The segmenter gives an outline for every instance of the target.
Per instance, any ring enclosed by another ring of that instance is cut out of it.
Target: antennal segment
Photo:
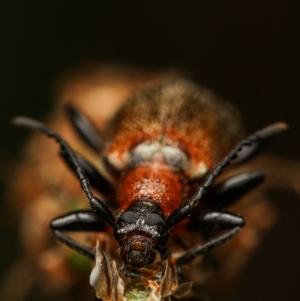
[[[231,161],[237,158],[239,152],[245,147],[251,146],[254,144],[258,144],[272,136],[281,132],[287,129],[288,125],[282,122],[279,122],[268,126],[260,130],[249,136],[243,140],[235,147],[223,158],[206,177],[203,184],[197,190],[193,197],[185,204],[180,207],[169,216],[160,234],[160,235],[162,241],[164,237],[166,232],[175,225],[185,218],[198,203],[203,196],[207,191],[214,183],[216,178],[221,174],[225,167],[229,165]]]
[[[119,229],[117,225],[114,217],[112,213],[102,201],[95,197],[91,191],[90,186],[88,179],[85,175],[83,170],[80,165],[75,153],[66,141],[58,134],[49,128],[44,124],[35,120],[25,117],[17,117],[12,120],[13,124],[17,126],[40,131],[46,135],[56,140],[59,145],[62,152],[64,152],[67,157],[70,164],[73,165],[73,169],[77,177],[80,181],[81,187],[90,202],[91,206],[96,213],[114,229],[115,233],[117,233]]]

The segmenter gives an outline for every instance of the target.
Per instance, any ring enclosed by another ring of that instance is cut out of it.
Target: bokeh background
[[[188,71],[196,81],[209,87],[234,103],[240,110],[249,132],[278,120],[287,121],[291,129],[273,144],[270,153],[300,162],[300,129],[299,56],[300,52],[299,41],[300,35],[299,6],[297,1],[282,0],[248,1],[137,1],[34,1],[9,1],[2,3],[0,12],[1,28],[1,86],[0,119],[1,149],[0,154],[1,172],[9,167],[9,162],[15,158],[21,145],[25,139],[25,133],[11,127],[10,118],[21,114],[41,119],[51,108],[51,98],[50,91],[53,80],[63,71],[87,59],[94,59],[105,62],[124,63],[138,67],[165,68],[180,68]],[[300,244],[299,240],[300,222],[300,203],[295,191],[276,191],[273,197],[281,211],[281,218],[252,259],[248,267],[236,284],[236,288],[225,300],[296,300],[300,294]],[[9,211],[2,196],[6,188],[4,183],[1,187],[0,218],[0,282],[4,276],[4,272],[20,253],[17,230],[19,218]],[[15,179],[10,178],[11,186]]]

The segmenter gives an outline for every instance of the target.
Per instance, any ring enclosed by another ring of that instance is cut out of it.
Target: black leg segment
[[[202,213],[199,219],[198,224],[198,229],[201,230],[209,229],[210,230],[214,229],[217,230],[225,230],[229,229],[231,230],[217,237],[212,239],[203,245],[198,246],[189,251],[185,254],[177,259],[176,264],[181,265],[185,264],[191,261],[198,256],[203,254],[224,243],[230,239],[237,234],[240,228],[244,226],[245,222],[244,218],[230,212],[224,211],[207,211],[209,212]]]
[[[77,132],[84,141],[93,149],[98,152],[102,149],[103,145],[103,141],[101,137],[87,117],[78,111],[73,107],[67,105],[66,109],[69,117],[73,125]]]
[[[241,228],[245,225],[245,221],[243,217],[241,216],[228,211],[223,210],[221,211],[211,211],[201,212],[200,216],[198,218],[194,223],[195,225],[195,229],[202,230],[208,229],[209,230],[222,230],[231,229],[237,227]]]
[[[230,231],[216,238],[211,240],[203,245],[197,247],[189,251],[182,256],[177,259],[176,262],[177,265],[183,265],[188,263],[194,259],[198,256],[208,252],[214,248],[224,243],[230,239],[237,234],[240,228],[241,227],[236,227]]]
[[[52,230],[71,231],[94,231],[101,232],[107,230],[106,224],[94,211],[90,210],[79,210],[60,216],[56,218],[51,221],[50,226]]]
[[[91,259],[91,260],[95,260],[95,252],[89,248],[74,240],[59,230],[54,230],[53,232],[58,239],[63,243],[72,249],[85,256]]]
[[[263,171],[259,170],[254,170],[235,175],[225,180],[221,183],[211,189],[208,194],[209,198],[209,202],[212,207],[223,208],[229,206],[237,201],[251,190],[256,187],[264,181],[265,175]]]
[[[81,210],[69,213],[56,218],[51,221],[50,226],[53,232],[60,241],[76,251],[93,260],[95,259],[95,255],[94,251],[71,238],[61,231],[77,231],[75,232],[84,231],[89,231],[98,232],[106,230],[106,223],[94,212],[90,210],[83,211]]]

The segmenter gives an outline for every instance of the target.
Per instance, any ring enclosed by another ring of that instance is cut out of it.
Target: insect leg
[[[82,210],[69,213],[56,218],[51,221],[50,226],[52,230],[58,239],[65,244],[76,251],[90,258],[90,259],[94,259],[95,255],[94,251],[78,242],[74,240],[62,232],[63,231],[102,231],[106,230],[106,225],[101,218],[90,210],[86,211],[82,211]]]
[[[102,176],[96,168],[83,157],[80,155],[76,153],[77,159],[79,163],[85,174],[89,180],[92,187],[96,189],[105,196],[108,196],[108,198],[113,194],[115,190],[113,186],[106,178]],[[76,174],[76,170],[74,170],[74,166],[70,158],[66,152],[62,150],[60,153],[61,156],[71,170]]]
[[[204,229],[206,228],[211,229],[216,229],[220,230],[231,229],[231,230],[209,241],[203,245],[198,246],[189,251],[182,256],[177,259],[176,262],[177,265],[182,265],[187,263],[191,261],[198,256],[203,254],[224,243],[230,239],[238,233],[241,227],[243,227],[245,223],[244,218],[235,214],[229,212],[221,211],[210,211],[212,212],[207,212],[200,217],[199,228]]]
[[[283,123],[275,123],[260,130],[249,136],[245,139],[241,141],[238,145],[231,150],[228,155],[224,157],[220,163],[215,166],[213,170],[209,173],[201,186],[197,190],[195,194],[188,202],[188,203],[183,205],[173,212],[168,218],[161,232],[162,233],[161,237],[162,242],[165,237],[165,233],[171,228],[187,216],[190,212],[199,202],[202,197],[212,185],[217,177],[221,174],[224,168],[229,165],[231,161],[237,158],[239,152],[245,147],[261,143],[264,140],[276,134],[281,132],[287,128],[287,125]]]
[[[73,125],[77,132],[84,141],[93,149],[98,152],[102,149],[103,143],[102,139],[97,131],[88,118],[73,107],[67,105],[66,109],[69,117]]]
[[[51,221],[50,226],[52,230],[73,231],[102,231],[106,230],[106,225],[103,221],[94,211],[90,210],[77,210],[79,211],[74,211],[56,218]]]
[[[63,243],[72,249],[81,254],[93,260],[95,260],[95,252],[89,248],[74,240],[59,230],[53,230],[53,232],[58,239]]]
[[[216,206],[220,208],[223,208],[229,205],[234,203],[251,190],[263,182],[265,178],[264,172],[260,170],[252,170],[232,176],[225,180],[221,183],[214,187],[209,191],[209,201],[212,206]]]
[[[118,227],[115,219],[113,215],[106,205],[100,200],[95,197],[91,191],[88,179],[85,175],[83,170],[78,161],[77,157],[74,152],[66,141],[58,134],[52,130],[42,123],[29,118],[23,117],[18,117],[13,120],[13,122],[15,125],[35,130],[38,130],[50,137],[56,140],[59,145],[62,152],[65,152],[66,156],[68,156],[68,160],[72,166],[72,169],[75,173],[80,182],[82,189],[89,200],[91,206],[96,213],[112,227],[117,235],[118,233]]]

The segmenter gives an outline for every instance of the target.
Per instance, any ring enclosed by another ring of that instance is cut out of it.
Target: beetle
[[[246,222],[243,217],[223,209],[236,201],[244,194],[262,182],[265,174],[259,170],[245,172],[227,179],[211,188],[224,169],[233,162],[238,164],[255,155],[268,138],[286,129],[285,123],[275,123],[243,139],[243,130],[239,116],[232,106],[209,91],[185,80],[179,79],[146,86],[134,94],[121,108],[112,119],[103,133],[98,133],[89,119],[73,107],[68,108],[69,117],[79,134],[89,146],[99,153],[107,170],[117,184],[113,185],[83,157],[75,153],[69,145],[60,135],[41,123],[24,117],[18,117],[13,121],[16,125],[40,131],[59,142],[61,156],[78,178],[82,188],[93,210],[71,212],[52,220],[50,226],[57,238],[68,246],[94,260],[95,252],[66,235],[64,231],[107,231],[107,224],[112,228],[114,237],[120,246],[120,255],[124,264],[120,271],[127,280],[144,276],[143,267],[151,266],[158,260],[165,258],[168,251],[165,247],[170,235],[181,244],[181,236],[191,231],[208,232],[215,229],[219,230],[217,235],[206,242],[190,249],[173,260],[174,265],[179,272],[181,266],[189,263],[197,257],[222,244],[237,234]],[[110,202],[104,202],[94,195],[90,186],[99,190]],[[117,219],[108,205],[112,204],[119,209]]]

